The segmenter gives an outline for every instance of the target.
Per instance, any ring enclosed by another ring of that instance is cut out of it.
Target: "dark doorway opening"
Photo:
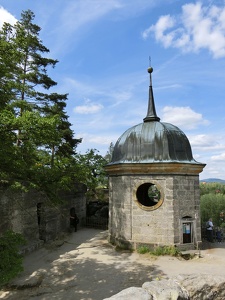
[[[191,243],[192,241],[192,223],[190,222],[186,222],[184,223],[183,224],[183,241],[184,245],[186,243]]]
[[[46,226],[45,221],[44,204],[42,202],[38,202],[40,203],[37,203],[37,220],[39,231],[39,238],[40,240],[44,240],[45,242],[46,238]]]

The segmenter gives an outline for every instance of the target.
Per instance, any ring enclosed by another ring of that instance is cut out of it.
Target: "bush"
[[[138,246],[137,252],[140,254],[150,253],[150,250],[148,246],[140,246],[139,248]]]
[[[209,194],[202,195],[200,201],[201,221],[203,225],[207,222],[209,218],[212,218],[214,226],[220,226],[222,222],[223,224],[224,219],[220,217],[220,213],[225,211],[225,195],[224,195],[220,193],[214,194],[211,193]]]
[[[23,245],[26,243],[24,237],[20,234],[16,233],[12,231],[6,231],[3,236],[0,237],[0,287],[1,287],[6,284],[12,279],[16,277],[19,273],[23,271],[22,261],[23,261],[22,255],[19,254],[19,246]]]

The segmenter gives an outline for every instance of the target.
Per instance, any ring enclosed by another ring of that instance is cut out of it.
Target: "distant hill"
[[[225,184],[225,180],[220,179],[216,178],[210,178],[206,179],[200,180],[200,182],[205,182],[210,183],[215,182]]]

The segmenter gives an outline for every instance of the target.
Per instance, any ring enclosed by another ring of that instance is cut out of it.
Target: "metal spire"
[[[148,108],[147,115],[144,119],[143,118],[144,122],[159,121],[160,121],[160,118],[157,116],[155,106],[153,93],[152,82],[152,77],[151,75],[153,71],[153,68],[151,67],[148,68],[148,72],[150,75],[150,80],[149,91],[149,95]]]

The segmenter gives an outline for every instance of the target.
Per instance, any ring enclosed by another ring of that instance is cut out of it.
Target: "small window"
[[[158,208],[162,203],[162,197],[161,193],[159,189],[155,184],[151,183],[144,183],[137,188],[136,195],[137,201],[139,205],[142,208],[148,210],[152,210]]]

